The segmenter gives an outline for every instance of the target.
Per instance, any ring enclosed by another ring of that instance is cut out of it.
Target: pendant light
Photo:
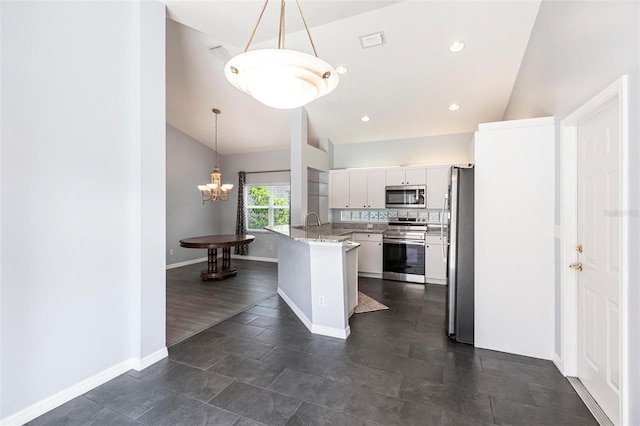
[[[233,188],[233,184],[221,184],[221,174],[218,165],[218,149],[217,145],[218,135],[218,115],[222,112],[218,109],[211,109],[215,116],[215,164],[213,172],[211,174],[211,183],[196,186],[200,190],[202,197],[202,204],[208,201],[211,204],[217,200],[228,202],[229,192]]]
[[[265,0],[262,10],[243,53],[232,58],[225,66],[225,76],[232,85],[248,94],[267,106],[282,109],[291,109],[303,106],[312,101],[333,91],[337,85],[339,80],[338,75],[334,68],[326,62],[318,58],[316,49],[298,0],[295,0],[312,48],[315,55],[311,55],[297,51],[285,49],[285,0],[281,0],[278,40],[277,49],[268,49],[248,50],[269,1]]]

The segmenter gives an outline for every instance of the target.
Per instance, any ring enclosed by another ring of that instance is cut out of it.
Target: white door
[[[620,212],[619,199],[619,109],[617,100],[577,126],[578,182],[577,206],[578,242],[582,247],[582,253],[578,247],[578,261],[582,263],[582,271],[577,272],[578,294],[578,377],[615,425],[619,423],[620,365],[620,323],[619,290],[620,257],[619,248],[619,216]]]

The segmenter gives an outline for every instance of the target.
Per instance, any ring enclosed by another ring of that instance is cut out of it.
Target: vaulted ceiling
[[[399,139],[474,131],[479,123],[502,120],[537,14],[540,1],[397,1],[299,0],[320,58],[335,66],[343,64],[348,67],[335,91],[307,105],[310,129],[314,135],[329,138],[336,144]],[[233,87],[224,76],[223,63],[212,54],[211,47],[222,46],[232,57],[243,51],[262,7],[263,1],[197,1],[167,0],[167,123],[213,148],[213,107],[220,109],[218,146],[221,155],[288,148],[290,112],[266,107]],[[290,0],[286,7],[286,48],[313,53],[294,1]],[[275,48],[278,26],[279,1],[270,1],[250,49]],[[363,49],[359,37],[380,32],[384,35],[384,44]],[[455,40],[463,40],[466,46],[461,52],[451,53],[447,47]],[[460,105],[459,111],[448,111],[452,102]],[[366,114],[372,119],[365,123],[359,119]]]

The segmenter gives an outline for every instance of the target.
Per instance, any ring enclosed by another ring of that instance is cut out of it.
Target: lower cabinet
[[[447,268],[446,259],[447,254],[446,245],[446,240],[444,241],[438,236],[427,236],[426,241],[425,257],[426,261],[425,270],[426,283],[439,284],[446,284],[446,266]]]
[[[354,233],[354,241],[360,244],[358,256],[358,272],[374,274],[382,274],[382,234],[374,233],[370,234],[362,233]]]

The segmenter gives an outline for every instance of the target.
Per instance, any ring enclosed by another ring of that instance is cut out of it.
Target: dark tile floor
[[[474,425],[504,424],[593,425],[597,424],[574,390],[551,362],[480,349],[450,341],[444,334],[445,288],[363,278],[359,282],[361,291],[389,306],[389,310],[354,315],[351,320],[352,335],[345,341],[310,334],[278,295],[271,296],[245,311],[171,347],[168,358],[140,372],[131,371],[44,415],[29,424],[36,425],[409,425]]]

